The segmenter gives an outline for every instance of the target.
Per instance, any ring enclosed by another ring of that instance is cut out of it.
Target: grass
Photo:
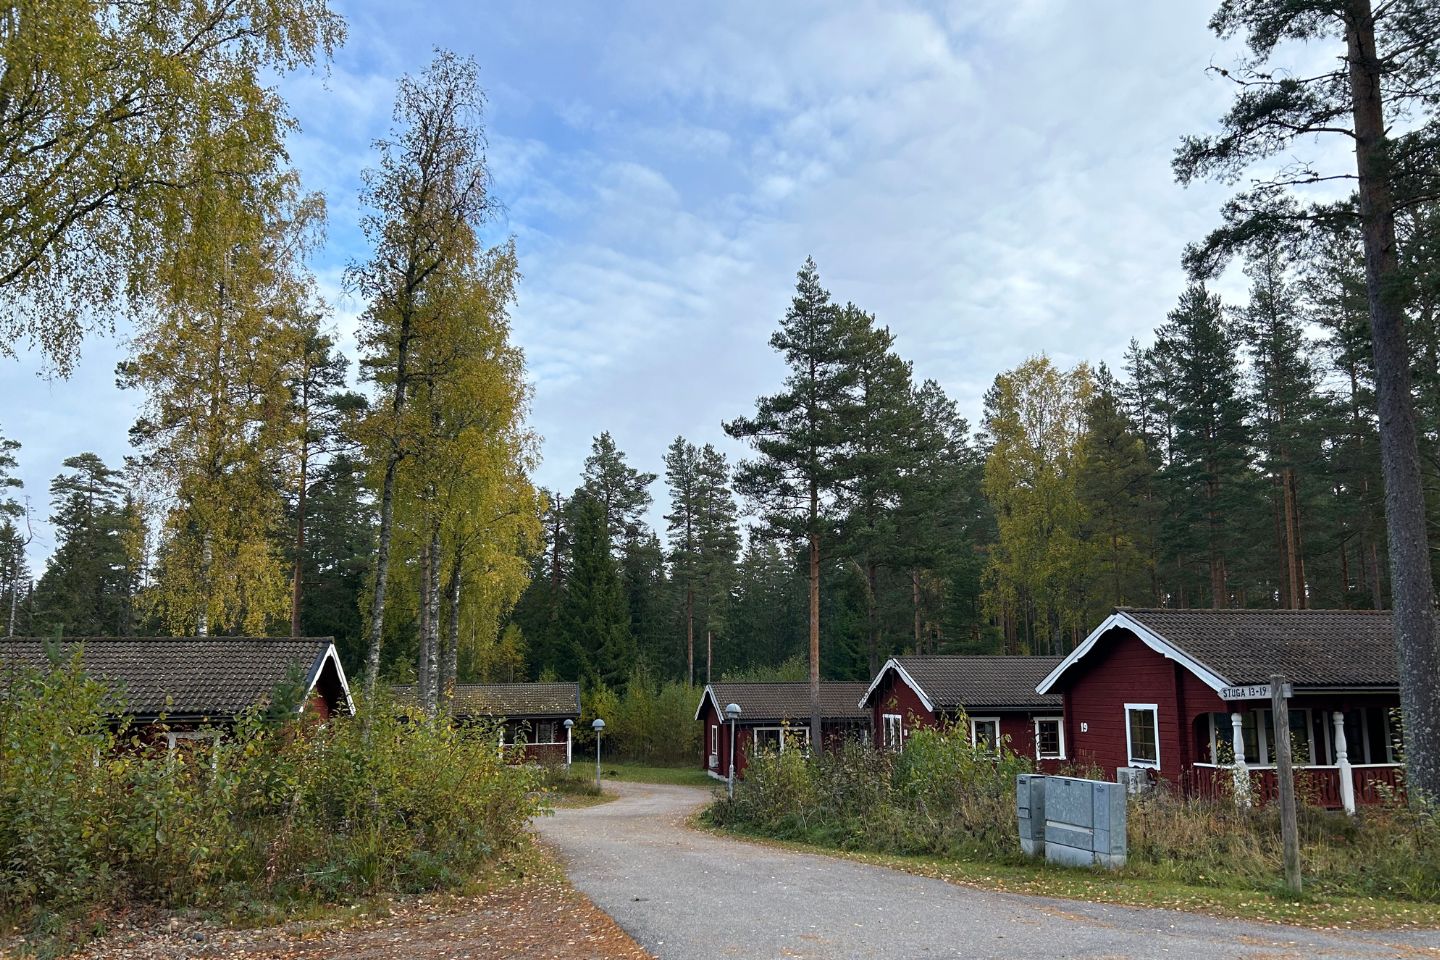
[[[720,782],[713,779],[704,771],[692,766],[675,767],[671,766],[656,766],[634,763],[607,762],[602,764],[602,779],[630,782],[671,785],[709,787],[719,786]]]
[[[701,812],[691,822],[697,828],[777,848],[821,854],[894,869],[975,888],[1125,906],[1172,909],[1233,919],[1281,923],[1311,928],[1368,930],[1391,929],[1424,929],[1440,927],[1440,905],[1377,897],[1338,897],[1328,893],[1293,896],[1282,889],[1278,876],[1273,890],[1262,890],[1192,885],[1131,874],[1124,870],[1105,872],[1047,864],[1015,865],[964,861],[931,856],[907,856],[843,850],[818,844],[773,839],[742,830],[719,827],[708,821]]]

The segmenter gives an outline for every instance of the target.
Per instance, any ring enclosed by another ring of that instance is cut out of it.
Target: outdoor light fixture
[[[601,779],[600,752],[602,733],[605,726],[605,720],[598,718],[593,721],[592,726],[596,736],[596,784],[597,792],[601,790]]]
[[[741,706],[733,702],[727,705],[724,712],[731,724],[731,737],[729,757],[729,765],[727,783],[727,791],[729,798],[733,800],[735,773],[735,754],[737,721],[742,712]]]
[[[572,730],[575,720],[568,718],[564,720],[563,725],[567,732],[566,734],[567,738],[566,743],[567,750],[566,757],[566,763],[567,769],[571,766],[572,760]]]

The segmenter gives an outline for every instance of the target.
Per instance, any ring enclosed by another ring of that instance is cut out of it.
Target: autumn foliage
[[[358,894],[418,891],[449,887],[481,874],[518,845],[537,804],[533,772],[501,762],[490,730],[402,720],[383,705],[376,708],[367,744],[359,724],[341,719],[322,725],[312,716],[256,708],[221,738],[184,741],[173,752],[124,724],[114,727],[105,687],[87,679],[74,662],[45,675],[0,675],[0,914],[28,921],[136,900],[166,906],[280,907],[352,899]]]

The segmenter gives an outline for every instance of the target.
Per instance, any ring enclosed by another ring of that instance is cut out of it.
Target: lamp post
[[[572,762],[572,751],[573,737],[572,732],[574,725],[574,719],[566,718],[563,725],[566,730],[566,766],[568,770]]]
[[[596,784],[597,792],[601,791],[601,777],[600,752],[602,733],[605,726],[605,720],[598,718],[592,722],[592,728],[595,732],[596,746]]]
[[[735,776],[735,754],[737,721],[742,712],[739,705],[732,702],[725,707],[725,714],[730,722],[731,729],[727,791],[729,799],[733,800]]]

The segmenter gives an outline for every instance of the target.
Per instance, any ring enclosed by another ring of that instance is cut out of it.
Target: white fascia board
[[[1168,659],[1178,662],[1216,692],[1232,684],[1214,670],[1157,634],[1124,611],[1116,611],[1104,621],[1035,688],[1037,693],[1048,694],[1066,671],[1090,652],[1106,632],[1115,627],[1122,627],[1130,631],[1151,649]]]
[[[345,703],[345,707],[352,717],[355,713],[355,708],[349,685],[335,646],[332,641],[318,659],[313,663],[308,677],[304,700],[296,707],[296,712],[303,711],[315,689],[326,662],[333,662],[340,682]]]
[[[718,717],[723,717],[723,713],[718,704],[718,702],[715,698],[712,686],[707,684],[702,693],[702,697],[696,709],[694,720],[699,721],[706,699],[709,699],[715,706],[716,713]]]
[[[935,709],[924,690],[908,673],[895,658],[891,658],[885,663],[872,681],[864,696],[856,706],[863,709],[867,707],[871,697],[878,688],[888,671],[894,670],[901,678],[916,694],[927,709],[933,713]]]

